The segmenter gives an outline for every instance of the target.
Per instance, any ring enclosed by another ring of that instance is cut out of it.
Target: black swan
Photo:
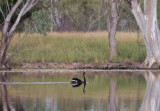
[[[73,87],[77,87],[84,83],[85,85],[86,83],[86,78],[85,77],[86,73],[84,71],[83,73],[84,81],[81,80],[77,78],[72,78],[72,79],[71,83]]]

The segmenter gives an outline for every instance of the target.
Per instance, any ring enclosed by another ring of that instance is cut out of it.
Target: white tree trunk
[[[152,67],[154,63],[160,63],[160,33],[158,25],[157,16],[157,0],[144,0],[144,13],[142,10],[140,6],[140,2],[139,4],[137,0],[132,0],[130,1],[124,0],[131,5],[131,10],[133,14],[134,15],[142,33],[146,48],[147,56],[145,61],[144,62],[144,66],[146,66],[150,68]]]

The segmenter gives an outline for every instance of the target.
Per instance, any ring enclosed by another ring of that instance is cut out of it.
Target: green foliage
[[[37,7],[35,7],[22,18],[21,22],[23,23],[26,18],[30,18],[32,15],[32,18],[36,18],[37,19],[33,19],[33,23],[31,18],[25,21],[27,23],[24,23],[26,27],[25,30],[30,33],[37,32],[42,34],[46,34],[44,33],[49,30],[49,27],[54,27],[54,30],[57,30],[55,24],[51,23],[51,19],[50,14],[54,14],[54,10],[50,11],[51,7],[55,8],[55,6],[58,10],[59,14],[59,18],[62,26],[61,25],[62,30],[60,31],[88,31],[89,26],[92,22],[93,23],[92,28],[89,30],[93,31],[97,30],[100,26],[100,30],[105,30],[107,29],[106,20],[104,13],[104,7],[103,0],[52,0],[54,1],[54,5],[44,10],[42,6],[37,4]],[[137,24],[133,15],[128,7],[124,1],[122,1],[121,8],[121,13],[120,11],[121,16],[117,30],[121,31],[133,31],[137,30]],[[9,12],[7,8],[6,0],[1,0],[0,5],[6,16]],[[160,13],[159,15],[160,9],[160,2],[157,2],[157,8],[158,12],[157,13],[159,23],[160,25]],[[40,0],[40,2],[44,2],[48,7],[50,3],[50,0]],[[16,0],[9,0],[10,6],[12,5],[12,6],[18,1]],[[4,22],[2,14],[0,12],[0,21],[1,25]],[[12,22],[13,24],[16,18],[17,18],[17,14],[13,14],[15,15],[12,18]],[[144,6],[143,4],[144,0],[141,0],[141,4],[142,10]],[[120,27],[123,23],[124,20],[126,23],[124,27]],[[18,30],[22,31],[22,24],[18,29]],[[100,21],[98,21],[99,14],[100,12]],[[34,29],[36,25],[37,29]],[[17,9],[18,13],[19,9]],[[45,22],[48,21],[48,23]]]
[[[33,33],[38,33],[46,35],[46,31],[50,30],[50,27],[54,27],[52,25],[51,18],[51,14],[54,10],[55,9],[50,10],[46,10],[42,9],[42,10],[37,11],[33,13],[32,14],[31,19],[28,19],[24,22],[25,32],[32,34]]]

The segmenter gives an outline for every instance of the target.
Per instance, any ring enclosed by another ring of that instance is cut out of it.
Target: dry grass
[[[42,35],[38,34],[26,35],[27,36],[23,39],[22,44],[17,54],[15,54],[12,61],[13,63],[30,62],[80,62],[89,63],[87,62],[100,63],[104,63],[108,62],[109,54],[109,45],[107,36],[108,36],[107,32],[86,32],[88,33],[80,32],[50,32],[46,37]],[[142,40],[137,38],[137,34],[133,32],[117,32],[117,37],[116,35],[117,43],[118,55],[115,59],[115,61],[143,61],[145,57],[145,48],[143,43]],[[9,48],[9,52],[14,50],[16,47],[18,43],[20,37],[19,34],[16,34],[12,41],[10,46]]]

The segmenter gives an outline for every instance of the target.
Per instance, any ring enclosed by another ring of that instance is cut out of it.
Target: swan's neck
[[[83,75],[84,79],[85,84],[86,82],[86,80],[85,75]]]

